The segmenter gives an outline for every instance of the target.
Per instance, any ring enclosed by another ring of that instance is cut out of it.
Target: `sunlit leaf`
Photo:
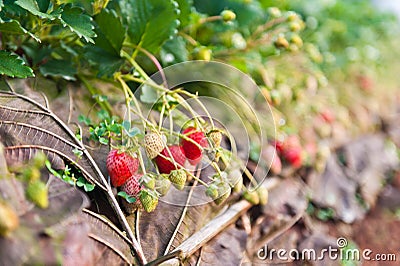
[[[1,50],[0,53],[0,75],[6,75],[12,77],[24,78],[29,77],[33,77],[34,75],[33,71],[30,67],[26,66],[23,60],[17,55],[7,51]]]
[[[37,1],[33,0],[19,0],[14,3],[28,11],[34,15],[38,16],[38,17],[52,20],[56,19],[58,16],[58,14],[48,14],[41,11]]]
[[[145,49],[152,53],[158,51],[163,43],[176,33],[179,23],[178,16],[179,10],[177,5],[174,1],[170,0],[161,1],[157,0],[131,0],[129,1],[120,1],[120,7],[128,26],[128,34],[132,43]]]
[[[64,9],[61,15],[61,21],[64,26],[69,28],[70,30],[74,32],[80,37],[82,37],[88,42],[94,43],[92,38],[96,37],[94,30],[94,26],[92,23],[92,18],[86,14],[84,14],[83,9],[77,7],[73,7],[68,4]]]

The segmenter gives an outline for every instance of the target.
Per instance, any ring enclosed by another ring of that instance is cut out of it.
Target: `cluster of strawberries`
[[[189,127],[182,131],[182,136],[180,140],[180,145],[166,145],[160,133],[156,132],[152,132],[145,135],[144,140],[144,146],[149,159],[153,160],[160,174],[165,180],[161,180],[163,185],[162,191],[168,190],[170,182],[178,189],[183,189],[187,179],[187,173],[184,167],[186,160],[192,165],[196,165],[201,161],[203,153],[202,149],[208,147],[208,140],[203,132],[194,127]],[[121,190],[130,196],[141,201],[135,203],[139,208],[140,203],[143,208],[148,212],[153,211],[157,205],[158,201],[157,194],[143,189],[143,184],[151,190],[154,190],[156,181],[160,180],[153,180],[138,173],[139,165],[139,160],[135,153],[131,154],[123,151],[111,150],[107,158],[107,168],[111,182],[114,187],[121,187]],[[211,131],[208,136],[215,147],[220,145],[222,137],[221,133],[217,131]]]

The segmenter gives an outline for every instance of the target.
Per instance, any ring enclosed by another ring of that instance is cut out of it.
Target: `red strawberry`
[[[300,147],[292,147],[294,148],[290,148],[286,149],[283,153],[283,156],[286,160],[288,162],[294,167],[297,168],[301,166],[302,164],[302,151]]]
[[[125,182],[121,188],[121,190],[127,193],[128,195],[133,196],[137,196],[141,190],[142,188],[139,183],[140,178],[144,175],[142,174],[134,174]]]
[[[189,162],[193,165],[197,164],[201,159],[202,153],[201,149],[194,143],[188,140],[182,138],[181,141],[182,147],[186,156],[189,160]],[[204,148],[208,146],[208,143],[204,133],[200,131],[193,127],[187,127],[182,133],[195,142]]]
[[[117,150],[111,150],[107,157],[107,161],[106,163],[111,182],[114,187],[118,187],[124,184],[126,180],[136,173],[139,167],[139,160],[133,157],[125,152],[120,152]]]
[[[171,158],[170,153],[177,164],[183,166],[185,162],[186,158],[183,150],[181,146],[175,145],[171,145],[173,146],[167,146],[169,147],[163,149],[160,154],[167,158]],[[159,155],[155,158],[155,162],[160,172],[160,173],[169,174],[172,170],[176,170],[182,167],[175,167],[174,163],[166,159]],[[169,148],[170,154],[168,151]]]
[[[272,141],[271,145],[274,146],[275,146],[275,148],[278,153],[282,153],[283,149],[284,149],[283,146],[284,146],[283,142],[277,140],[273,140],[275,141]]]
[[[329,124],[333,123],[335,119],[335,115],[334,114],[330,109],[325,109],[327,110],[322,111],[320,114],[322,118],[325,122]]]

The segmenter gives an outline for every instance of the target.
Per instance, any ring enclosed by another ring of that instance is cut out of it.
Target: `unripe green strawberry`
[[[262,205],[266,205],[268,202],[268,193],[269,195],[268,189],[262,186],[261,186],[257,188],[257,191],[256,189],[259,199],[259,204]]]
[[[43,152],[40,152],[36,153],[33,159],[33,165],[34,167],[39,169],[43,167],[45,164],[45,160],[46,162],[47,157]]]
[[[27,198],[41,208],[47,208],[49,204],[48,199],[48,187],[42,181],[38,180],[37,181],[31,182],[29,183],[27,188],[26,191]]]
[[[258,205],[260,203],[260,199],[258,194],[256,190],[250,191],[248,190],[243,193],[244,200],[245,199],[249,202],[254,205]]]
[[[37,181],[41,176],[40,170],[38,168],[34,167],[28,167],[24,169],[22,173],[23,178],[26,182],[30,182]]]
[[[156,183],[155,188],[158,193],[162,196],[165,196],[168,192],[170,188],[171,182],[168,178],[168,175],[164,174],[162,174],[158,176],[155,181]]]
[[[289,43],[286,38],[282,35],[280,35],[274,42],[275,47],[278,48],[287,49],[289,47]]]
[[[7,236],[19,226],[19,219],[15,211],[9,206],[4,202],[0,202],[0,237]]]
[[[294,44],[299,48],[301,48],[303,45],[303,41],[299,35],[295,34],[293,34],[290,38],[290,42]]]
[[[201,60],[210,61],[212,56],[212,52],[209,48],[205,47],[201,47],[197,49],[195,53],[195,59]]]
[[[165,145],[161,135],[160,133],[152,132],[153,133],[146,134],[144,138],[145,148],[149,159],[153,159],[159,155],[164,148]]]
[[[214,148],[219,148],[222,140],[222,133],[218,130],[213,130],[209,132],[208,133],[207,135],[213,145]]]
[[[213,201],[218,205],[222,204],[228,197],[229,199],[229,197],[231,193],[231,189],[230,185],[226,182],[222,182],[218,184],[218,198],[217,198]]]
[[[299,20],[299,18],[298,14],[294,13],[296,12],[290,11],[287,13],[286,19],[287,17],[287,21],[291,22],[294,21]]]
[[[295,32],[297,32],[301,30],[301,28],[302,28],[300,23],[296,21],[294,21],[289,24],[290,31]]]
[[[179,190],[181,190],[184,188],[187,178],[187,174],[185,170],[183,169],[178,169],[170,172],[169,177],[169,179],[174,186]]]
[[[236,183],[233,188],[233,192],[239,193],[240,192],[241,192],[243,185],[243,177],[239,177],[241,178]]]
[[[155,183],[156,185],[155,179],[151,177],[146,175],[147,176],[142,177],[142,184],[146,187],[152,190],[155,188]]]
[[[212,183],[213,184],[210,184],[207,188],[205,192],[206,195],[214,200],[218,198],[218,186],[216,184]]]
[[[240,192],[242,188],[243,182],[242,172],[238,169],[233,169],[235,170],[230,171],[228,175],[227,174],[227,179],[234,192]]]
[[[157,206],[158,202],[158,197],[157,197],[151,193],[147,192],[149,191],[142,190],[140,194],[140,200],[142,204],[142,205],[146,212],[151,212],[155,210]]]
[[[224,22],[227,22],[232,21],[236,19],[236,15],[233,11],[229,10],[225,10],[221,12],[221,16]]]
[[[280,10],[278,9],[280,8],[275,7],[271,7],[269,8],[268,9],[268,14],[273,18],[277,18],[281,16],[282,14]]]

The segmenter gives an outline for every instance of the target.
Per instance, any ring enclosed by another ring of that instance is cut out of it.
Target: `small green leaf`
[[[58,14],[49,14],[42,12],[41,11],[38,4],[35,0],[19,0],[14,3],[28,11],[34,15],[39,17],[42,18],[53,20],[53,19],[57,18]]]
[[[45,76],[61,77],[67,80],[76,80],[75,75],[77,72],[76,68],[74,67],[72,62],[67,60],[60,60],[52,59],[40,66],[40,72]]]
[[[83,123],[88,126],[91,125],[91,119],[81,114],[78,116],[78,121],[81,123]]]
[[[109,142],[108,139],[104,138],[105,137],[100,137],[99,140],[100,143],[104,145],[108,145]]]
[[[71,7],[71,5],[66,5],[61,15],[61,21],[64,27],[69,27],[71,31],[76,33],[81,39],[82,37],[88,42],[94,43],[93,39],[96,35],[94,31],[94,26],[92,23],[92,18],[89,16],[83,13],[83,9],[76,7]]]
[[[88,192],[92,191],[95,187],[95,185],[88,182],[87,181],[84,177],[81,176],[77,179],[76,184],[79,187],[83,187],[86,192]]]
[[[79,177],[76,183],[77,186],[79,187],[83,187],[85,185],[86,181],[83,177]]]
[[[125,119],[122,123],[122,126],[125,130],[127,132],[130,130],[131,126],[131,122],[126,120]]]
[[[121,128],[119,124],[116,124],[114,123],[110,125],[107,128],[109,131],[114,133],[119,134],[121,133]]]
[[[133,137],[139,134],[140,134],[141,130],[135,127],[133,128],[128,132],[127,132],[129,137]]]
[[[33,70],[29,67],[25,65],[24,61],[17,55],[7,51],[1,50],[0,51],[0,75],[4,74],[5,75],[12,77],[25,78],[34,76]]]
[[[98,111],[97,114],[98,118],[101,120],[108,120],[110,118],[110,114],[105,110],[101,109],[103,110]]]
[[[94,184],[89,183],[85,183],[84,185],[84,189],[86,192],[90,192],[90,191],[94,190],[95,186]]]
[[[50,173],[54,175],[56,177],[60,178],[62,177],[60,173],[59,173],[55,170],[52,168],[50,161],[46,160],[45,163],[46,167]]]
[[[117,195],[125,199],[128,203],[132,203],[136,202],[137,199],[134,197],[129,195],[124,191],[119,191]]]
[[[147,84],[144,84],[142,87],[142,91],[140,96],[140,100],[145,103],[154,104],[159,98],[159,96],[156,89]]]
[[[73,152],[78,158],[82,158],[83,152],[83,151],[76,148],[73,150]]]
[[[170,0],[166,0],[162,1],[158,0],[130,0],[126,1],[120,1],[120,7],[124,17],[128,26],[128,35],[132,43],[145,49],[152,53],[157,52],[165,41],[166,41],[172,36],[176,34],[179,23],[178,17],[179,11],[176,1]]]

